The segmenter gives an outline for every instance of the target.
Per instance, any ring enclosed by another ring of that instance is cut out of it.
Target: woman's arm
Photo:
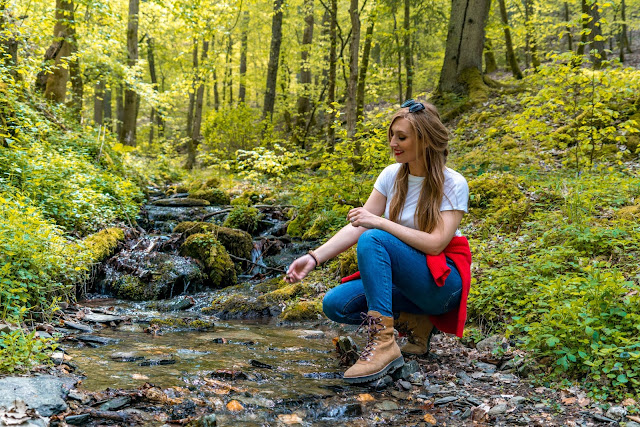
[[[414,248],[429,255],[438,255],[444,250],[454,236],[463,216],[464,212],[459,210],[441,211],[442,220],[434,230],[430,233],[417,230],[404,226],[383,218],[374,216],[361,208],[355,208],[349,212],[348,218],[353,226],[361,226],[358,228],[377,228],[388,232]]]
[[[317,258],[318,263],[322,263],[334,257],[343,252],[355,244],[358,240],[360,236],[367,229],[364,227],[359,227],[352,224],[347,224],[325,243],[314,251]],[[293,283],[303,279],[308,273],[316,267],[314,258],[307,254],[295,260],[288,269],[285,281]],[[370,214],[378,217],[384,213],[387,198],[378,191],[374,189],[365,204],[362,208],[358,208],[366,211]]]

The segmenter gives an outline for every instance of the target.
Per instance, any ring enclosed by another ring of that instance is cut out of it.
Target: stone
[[[190,427],[212,427],[216,426],[217,423],[215,414],[208,414],[210,415],[205,415],[194,421],[187,425]]]
[[[121,396],[110,400],[99,406],[100,410],[107,411],[115,411],[129,404],[132,400],[130,396]]]
[[[381,411],[389,411],[398,410],[399,406],[396,402],[388,400],[384,400],[384,401],[374,404],[374,408]]]
[[[505,339],[499,335],[493,335],[489,337],[482,340],[476,344],[476,349],[481,352],[492,352],[498,348],[504,343],[506,343]]]
[[[410,375],[409,376],[408,381],[412,384],[417,386],[421,386],[424,383],[425,379],[424,375],[420,372],[415,372]]]
[[[411,374],[419,371],[420,367],[417,361],[413,360],[407,362],[400,368],[393,372],[392,377],[395,380],[403,379],[408,380]]]
[[[79,340],[87,343],[101,345],[108,345],[115,344],[119,342],[119,340],[111,338],[102,337],[93,335],[78,335],[77,338]]]
[[[61,351],[56,351],[51,354],[51,359],[55,366],[56,365],[61,365],[64,361],[64,353]]]
[[[144,356],[139,355],[134,352],[115,352],[110,355],[110,358],[115,361],[124,362],[132,362],[142,360],[144,359]]]
[[[627,421],[625,425],[625,427],[640,427],[640,423],[639,423],[632,421]]]
[[[483,402],[479,399],[476,398],[472,396],[468,396],[465,400],[474,406],[479,406],[483,404]]]
[[[496,370],[496,366],[488,363],[481,362],[477,362],[474,364],[476,368],[480,369],[482,372],[487,373],[494,373]]]
[[[91,414],[82,414],[78,415],[72,415],[65,417],[65,421],[67,424],[80,426],[85,425],[89,422],[91,418]]]
[[[52,335],[44,331],[36,331],[36,335],[38,338],[45,339],[51,339],[52,337]]]
[[[257,360],[252,359],[248,362],[253,366],[258,368],[267,369],[273,369],[273,366]]]
[[[68,398],[71,399],[76,400],[84,404],[86,404],[91,401],[91,397],[86,394],[79,391],[75,389],[71,389],[68,394]]]
[[[83,332],[89,333],[93,332],[93,329],[89,326],[79,323],[66,320],[62,323],[66,326],[73,329],[79,330]]]
[[[473,381],[471,377],[465,372],[464,371],[460,371],[456,373],[456,377],[458,378],[460,383],[465,384],[467,384]]]
[[[510,398],[508,402],[511,405],[516,406],[520,404],[523,404],[527,399],[526,397],[520,396],[515,396],[511,398]]]
[[[493,416],[500,415],[506,413],[507,409],[507,405],[505,404],[500,404],[493,406],[488,412],[489,416]]]
[[[377,391],[385,389],[393,383],[393,378],[389,375],[387,375],[377,380],[373,381],[368,384],[369,387]]]
[[[593,419],[594,419],[597,421],[609,423],[613,423],[617,422],[615,420],[602,415],[596,413],[592,413],[591,415]]]
[[[434,400],[434,406],[444,405],[455,401],[459,400],[459,397],[457,396],[448,396]]]
[[[41,416],[48,417],[65,411],[67,408],[65,401],[68,391],[75,386],[77,380],[70,378],[61,378],[53,376],[39,376],[37,377],[8,377],[0,379],[0,406],[9,407],[15,401],[19,399],[25,402],[28,407],[37,410]]]
[[[93,313],[89,313],[84,316],[83,320],[90,322],[97,323],[108,323],[112,322],[119,323],[125,320],[124,318],[119,316],[104,314]]]
[[[627,409],[621,406],[611,406],[607,411],[605,415],[608,417],[618,421],[620,420],[627,415]]]
[[[325,333],[323,331],[317,330],[301,330],[299,335],[298,336],[299,338],[312,339],[321,339],[325,337]]]
[[[436,394],[440,392],[442,390],[442,386],[438,384],[435,384],[425,387],[425,391],[428,393],[432,394]]]
[[[194,207],[209,206],[210,204],[207,200],[191,198],[170,198],[168,199],[162,199],[154,201],[153,205],[157,206],[170,207]]]
[[[398,385],[402,387],[405,390],[411,390],[413,387],[411,383],[407,381],[403,380],[398,380]]]

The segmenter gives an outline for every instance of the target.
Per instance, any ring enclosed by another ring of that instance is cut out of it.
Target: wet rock
[[[424,382],[425,378],[424,376],[425,375],[420,372],[415,372],[410,375],[409,376],[408,381],[412,384],[417,386],[421,386]]]
[[[500,415],[506,413],[507,409],[507,405],[505,404],[499,404],[494,406],[488,411],[488,415],[491,416],[495,416]]]
[[[627,421],[625,425],[625,427],[640,427],[640,423],[639,423],[632,421]]]
[[[433,394],[436,394],[440,392],[442,390],[442,386],[438,384],[430,384],[424,388],[427,393]]]
[[[626,408],[625,408],[621,406],[611,406],[607,411],[605,415],[608,417],[618,421],[622,419],[622,418],[626,416],[627,412]]]
[[[506,339],[499,335],[493,335],[489,337],[482,340],[476,344],[476,349],[481,352],[492,352],[496,350],[504,344],[506,343]]]
[[[110,338],[92,335],[78,335],[77,338],[80,341],[91,344],[100,345],[108,345],[115,344],[119,342],[119,340]]]
[[[210,415],[205,415],[201,417],[196,420],[189,423],[187,427],[213,427],[217,425],[216,419],[216,415],[214,414],[208,414]]]
[[[249,377],[243,372],[238,370],[224,370],[220,369],[222,370],[217,370],[211,373],[211,378],[217,378],[229,380],[245,380]]]
[[[406,380],[409,379],[410,375],[414,373],[419,371],[420,367],[417,361],[411,360],[403,365],[401,368],[395,370],[391,377],[395,380],[402,379]]]
[[[113,315],[93,313],[89,313],[84,316],[83,320],[90,322],[97,323],[108,323],[112,322],[119,323],[125,320],[123,317]]]
[[[257,360],[252,359],[248,362],[253,366],[258,368],[267,369],[273,369],[273,366],[270,365],[259,361]]]
[[[212,341],[212,343],[219,344],[226,344],[228,343],[227,339],[219,337],[218,338],[214,338]]]
[[[467,396],[465,399],[468,403],[474,406],[479,406],[483,404],[483,402],[479,399],[476,398],[472,396]]]
[[[66,410],[67,406],[64,400],[68,392],[76,383],[76,379],[66,378],[60,378],[52,376],[40,376],[38,377],[9,377],[0,379],[0,406],[8,407],[13,404],[15,400],[22,400],[30,408],[36,409],[41,416],[48,417]]]
[[[121,396],[110,400],[100,405],[99,409],[103,411],[114,411],[124,407],[129,404],[132,400],[130,396]]]
[[[89,333],[93,332],[93,329],[89,326],[79,323],[71,321],[66,320],[62,323],[64,323],[64,325],[70,328],[78,330]]]
[[[170,415],[172,420],[177,420],[184,419],[190,417],[194,415],[196,410],[196,404],[191,400],[186,400],[178,405],[174,405],[171,409]]]
[[[446,404],[457,401],[460,398],[457,396],[448,396],[441,398],[437,399],[433,402],[435,406],[445,405]]]
[[[614,423],[617,421],[616,420],[609,418],[600,414],[594,413],[590,413],[591,417],[597,421],[609,423]]]
[[[398,410],[399,406],[396,402],[388,400],[384,400],[384,401],[376,403],[374,406],[375,409],[382,411],[391,411]]]
[[[56,351],[58,352],[53,352],[51,355],[51,360],[54,364],[55,365],[61,365],[64,361],[64,353],[60,351]]]
[[[263,408],[274,408],[276,405],[275,401],[260,396],[250,397],[241,396],[237,396],[236,399],[246,406],[251,406]]]
[[[391,376],[387,375],[377,380],[370,382],[368,385],[370,388],[377,391],[382,390],[388,387],[392,384],[393,384],[393,380]]]
[[[301,335],[298,335],[299,338],[312,339],[321,339],[325,337],[325,333],[323,331],[317,330],[302,330],[300,334]]]
[[[476,368],[480,369],[482,372],[487,373],[494,373],[496,370],[496,366],[488,363],[481,362],[477,362],[474,364]]]
[[[361,416],[363,412],[361,404],[357,403],[352,403],[350,404],[333,406],[318,414],[318,418],[324,417],[329,418],[342,418],[357,417]]]
[[[202,261],[205,266],[205,272],[209,278],[207,284],[213,287],[224,287],[232,285],[237,282],[237,278],[234,264],[225,248],[212,233],[205,233],[190,235],[180,248],[180,255],[187,256]]]
[[[397,384],[405,390],[411,390],[413,387],[411,383],[407,381],[403,380],[399,380],[398,379]]]
[[[45,339],[51,339],[52,337],[52,335],[44,331],[36,331],[36,335],[38,338]]]
[[[176,359],[153,359],[149,360],[144,360],[137,365],[142,366],[156,366],[167,365],[171,365],[176,363]]]
[[[525,402],[526,402],[527,398],[522,396],[515,396],[511,398],[510,398],[508,402],[511,405],[516,406]]]
[[[180,300],[167,303],[158,303],[158,310],[166,312],[169,311],[180,311],[187,310],[195,305],[196,303],[193,297],[189,296],[178,299]]]
[[[65,417],[65,421],[67,424],[80,426],[85,425],[89,422],[91,418],[91,414],[82,414],[78,415],[72,415]]]
[[[468,384],[473,381],[472,380],[472,379],[466,372],[462,371],[460,371],[456,373],[456,377],[458,378],[460,383],[464,384]]]
[[[115,361],[124,362],[133,362],[137,361],[145,359],[144,358],[144,356],[139,355],[133,352],[115,352],[110,355],[110,358]]]
[[[473,410],[471,412],[471,417],[472,421],[479,423],[488,421],[488,413],[489,409],[490,409],[488,405],[482,405],[471,409]]]
[[[91,401],[91,397],[86,394],[79,391],[75,389],[71,390],[70,390],[68,394],[68,398],[71,399],[81,402],[82,404],[86,404],[90,402]]]
[[[7,334],[17,330],[20,329],[18,326],[4,322],[5,321],[0,321],[0,333],[4,332],[7,333]]]
[[[168,199],[160,199],[153,202],[152,204],[156,206],[169,207],[196,207],[209,206],[210,204],[207,200],[191,198],[170,198]]]
[[[304,373],[303,376],[304,378],[321,379],[342,379],[343,375],[339,373],[333,372],[320,372],[318,373]]]

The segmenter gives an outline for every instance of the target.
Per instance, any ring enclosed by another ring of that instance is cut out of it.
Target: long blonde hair
[[[432,232],[441,220],[440,208],[444,194],[444,172],[448,151],[449,131],[441,122],[439,114],[434,106],[424,102],[425,109],[415,112],[410,112],[408,108],[402,108],[392,117],[388,130],[388,139],[391,140],[391,127],[397,119],[404,118],[411,124],[417,143],[418,157],[423,159],[426,172],[415,213],[416,222],[420,230],[427,232]],[[394,184],[394,194],[390,203],[390,220],[397,223],[404,207],[408,189],[409,165],[406,163],[401,166]]]

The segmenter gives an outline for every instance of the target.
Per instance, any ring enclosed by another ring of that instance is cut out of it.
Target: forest
[[[174,336],[218,330],[218,322],[257,319],[292,331],[338,328],[322,314],[322,296],[358,267],[354,248],[317,268],[300,284],[285,284],[282,276],[291,260],[326,241],[347,223],[348,210],[363,206],[379,173],[392,162],[386,128],[401,103],[411,98],[435,104],[451,134],[447,165],[465,176],[470,188],[469,210],[459,230],[469,239],[473,258],[466,335],[459,339],[439,334],[430,356],[388,388],[343,390],[338,404],[325,395],[283,412],[264,403],[265,395],[277,405],[289,405],[244,384],[259,374],[240,372],[244,378],[211,374],[205,381],[216,400],[179,394],[181,385],[135,371],[139,382],[96,385],[53,416],[52,423],[92,419],[132,425],[180,420],[179,425],[207,425],[207,414],[216,413],[222,426],[232,422],[231,414],[246,423],[307,424],[322,419],[368,423],[532,424],[598,422],[640,423],[640,266],[640,71],[640,3],[636,0],[539,1],[535,0],[234,0],[209,2],[176,0],[0,0],[0,374],[6,378],[44,373],[59,376],[93,369],[84,350],[114,343],[121,325],[146,321],[144,335]],[[124,389],[137,389],[133,403],[163,406],[152,422],[141,414],[96,405],[125,395]],[[476,383],[484,384],[484,397],[445,399]],[[341,348],[343,335],[356,335],[354,329],[326,335],[328,349]],[[75,337],[88,321],[102,339]],[[24,413],[0,402],[0,418]],[[237,357],[251,359],[250,369],[264,369],[263,362],[239,352]],[[510,375],[522,388],[508,389],[500,375]],[[337,416],[320,411],[321,405],[344,408]],[[272,332],[255,333],[257,343]],[[149,322],[148,310],[162,313]],[[441,388],[456,383],[449,396]],[[526,396],[525,404],[506,397]],[[380,409],[388,401],[397,408]]]

